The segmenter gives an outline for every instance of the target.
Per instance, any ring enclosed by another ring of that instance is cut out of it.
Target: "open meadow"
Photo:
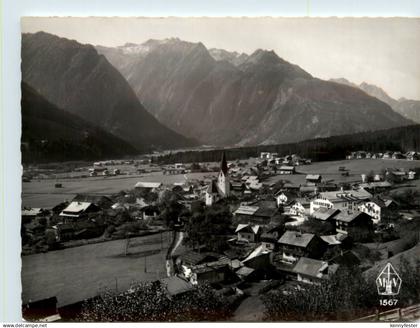
[[[38,300],[50,297],[56,296],[58,300],[58,307],[74,303],[84,299],[92,297],[107,289],[123,291],[128,289],[133,281],[152,281],[166,276],[165,259],[168,246],[171,240],[170,232],[165,233],[133,238],[130,241],[127,256],[125,256],[126,240],[117,240],[54,251],[26,256],[22,256],[22,297],[23,303],[33,300]]]

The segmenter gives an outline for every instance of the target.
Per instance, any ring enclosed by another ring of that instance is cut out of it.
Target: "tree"
[[[357,268],[340,268],[338,272],[328,281],[324,281],[319,285],[309,285],[304,287],[304,289],[290,289],[288,295],[285,295],[279,291],[271,292],[263,296],[263,301],[267,309],[266,314],[267,319],[272,320],[315,321],[313,320],[338,320],[345,321],[357,318],[371,312],[377,302],[376,288],[372,289],[362,276],[361,271]]]
[[[184,209],[183,205],[179,203],[179,199],[180,199],[179,195],[169,190],[165,190],[161,196],[159,200],[160,218],[164,220],[165,224],[171,229],[173,229],[175,225],[180,222],[180,216]]]
[[[195,287],[192,291],[171,297],[167,293],[164,285],[158,281],[153,282],[146,282],[133,284],[129,291],[121,294],[117,294],[110,291],[107,291],[101,295],[84,303],[81,314],[76,321],[89,322],[125,322],[154,321],[207,321],[226,320],[232,312],[226,305],[226,301],[223,297],[216,295],[214,291],[207,285],[202,285]]]

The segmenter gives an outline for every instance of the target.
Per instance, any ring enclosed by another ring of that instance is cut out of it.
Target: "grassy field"
[[[184,175],[165,175],[161,172],[146,173],[148,174],[108,177],[94,177],[73,179],[41,180],[34,180],[29,183],[22,183],[22,206],[50,208],[66,200],[71,200],[77,193],[88,193],[110,195],[124,190],[133,189],[135,184],[139,181],[156,182],[161,182],[165,184],[172,184],[176,182],[182,182],[186,181],[185,176],[191,180],[198,179],[202,179],[208,176],[215,176],[215,173],[192,173]],[[54,188],[57,182],[62,184],[64,188]]]
[[[302,174],[288,175],[279,175],[272,177],[265,182],[268,183],[273,183],[280,180],[287,180],[292,183],[301,184],[305,184],[305,175],[310,173],[313,174],[322,174],[323,181],[344,182],[354,182],[358,181],[361,182],[361,174],[367,174],[372,171],[379,174],[382,170],[387,168],[394,169],[398,169],[402,168],[407,169],[416,167],[420,167],[420,161],[395,160],[373,159],[365,159],[361,160],[344,160],[338,161],[318,162],[308,165],[300,166],[296,167],[296,171]],[[349,176],[342,176],[338,168],[343,165],[349,173]]]
[[[170,232],[162,233],[162,240],[160,234],[139,237],[131,239],[127,257],[125,254],[126,240],[118,240],[83,246],[45,253],[31,255],[22,257],[22,298],[23,302],[38,300],[49,297],[56,296],[58,300],[58,306],[69,304],[94,296],[106,289],[122,291],[128,289],[133,281],[149,281],[158,279],[166,276],[165,259],[166,253],[171,237]],[[148,269],[145,273],[145,261]]]

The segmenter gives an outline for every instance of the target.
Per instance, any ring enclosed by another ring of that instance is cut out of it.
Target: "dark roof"
[[[161,280],[162,285],[164,285],[168,294],[172,296],[178,295],[183,293],[188,292],[194,289],[193,285],[189,282],[177,276],[170,276],[172,277],[165,278]]]
[[[332,264],[333,263],[345,266],[355,266],[360,265],[360,261],[361,262],[359,258],[355,253],[350,250],[348,250],[337,255],[329,260]]]
[[[227,175],[228,169],[226,158],[225,152],[223,152],[222,155],[222,157],[220,165],[220,170],[226,175]]]
[[[315,277],[320,279],[328,277],[328,275],[334,273],[338,268],[337,264],[328,265],[328,262],[313,259],[304,257],[301,257],[292,270],[296,273],[303,274],[311,277]]]
[[[111,199],[103,195],[82,194],[77,194],[72,200],[72,202],[87,202],[92,203],[99,207],[103,208],[107,208],[111,207],[112,203]]]
[[[297,231],[295,231],[287,230],[281,237],[278,242],[282,244],[292,245],[294,246],[303,247],[307,247],[311,241],[315,236],[314,234],[308,233],[301,233]]]
[[[324,221],[329,220],[327,219],[331,218],[339,213],[341,211],[338,209],[331,208],[329,209],[321,207],[312,214],[312,216],[316,219]]]
[[[190,251],[180,256],[180,258],[184,263],[192,265],[197,265],[202,263],[211,262],[217,261],[222,255],[215,253],[209,252],[197,253],[199,252]]]
[[[341,212],[337,214],[334,218],[335,220],[343,222],[351,222],[360,217],[366,216],[365,217],[368,219],[371,217],[365,213],[359,211],[355,211],[353,212]]]

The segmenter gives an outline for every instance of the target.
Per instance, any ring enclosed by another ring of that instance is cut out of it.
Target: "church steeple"
[[[228,169],[225,153],[223,150],[222,157],[220,167],[221,173],[222,171],[224,175],[227,175]]]

